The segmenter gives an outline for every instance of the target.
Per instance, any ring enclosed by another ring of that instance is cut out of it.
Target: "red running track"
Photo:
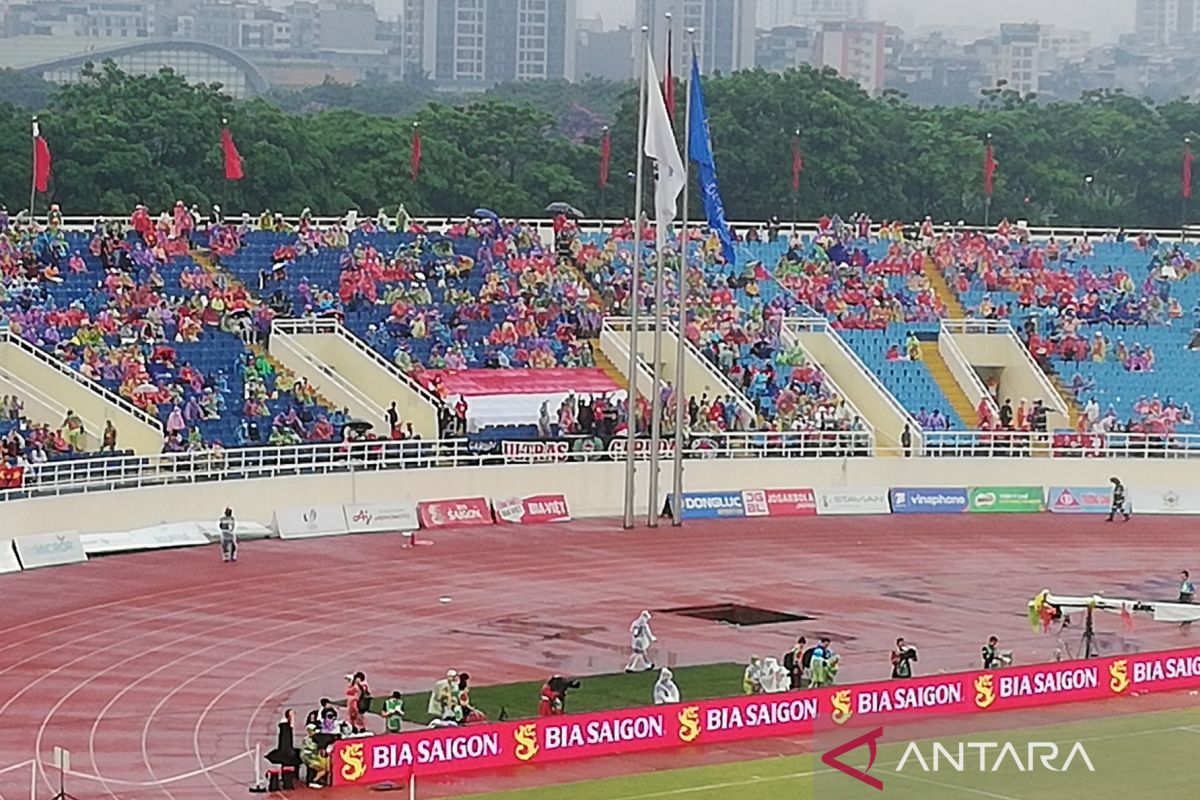
[[[1042,587],[1063,593],[1174,597],[1179,568],[1196,569],[1193,520],[1160,518],[1105,525],[1102,518],[1041,515],[829,518],[718,522],[624,532],[610,519],[526,528],[468,529],[433,533],[434,546],[402,549],[400,536],[380,535],[245,543],[238,564],[223,565],[214,547],[107,557],[82,565],[2,576],[6,634],[0,642],[0,770],[35,757],[49,763],[54,745],[70,748],[75,772],[67,788],[80,800],[211,800],[243,798],[252,775],[248,758],[218,766],[259,744],[270,750],[280,710],[291,707],[302,717],[321,695],[340,697],[346,672],[365,670],[376,693],[425,691],[448,667],[470,670],[477,685],[619,670],[625,662],[629,622],[641,610],[732,601],[816,617],[802,624],[739,628],[662,614],[654,616],[662,663],[693,664],[784,653],[799,633],[834,637],[847,681],[885,678],[889,647],[899,634],[921,649],[920,672],[975,668],[982,639],[994,632],[1022,663],[1052,659],[1057,639],[1031,633],[1025,614],[1026,601]],[[800,743],[766,742],[737,748],[589,762],[509,775],[480,775],[422,787],[422,798],[793,751]],[[1145,622],[1127,635],[1116,616],[1099,620],[1103,650],[1156,649],[1190,644],[1181,628]],[[27,800],[29,769],[0,772],[0,800]],[[36,775],[39,799],[56,789],[49,768]]]

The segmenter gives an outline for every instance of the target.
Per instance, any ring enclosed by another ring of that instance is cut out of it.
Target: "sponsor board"
[[[1037,513],[1045,510],[1044,489],[1040,486],[1015,487],[970,487],[968,495],[968,511],[975,513]]]
[[[345,534],[349,532],[342,504],[287,507],[275,510],[271,527],[282,539],[298,539]]]
[[[1139,513],[1154,514],[1200,514],[1200,489],[1172,487],[1140,487],[1130,489],[1129,496],[1133,510]]]
[[[915,487],[902,487],[890,489],[891,512],[898,514],[933,514],[962,513],[968,509],[969,501],[967,489],[959,487],[935,488]]]
[[[418,517],[423,528],[474,526],[494,524],[490,503],[487,498],[481,497],[428,501],[417,503]]]
[[[1200,648],[932,676],[905,681],[889,681],[603,712],[538,718],[341,740],[334,745],[332,774],[335,785],[343,786],[407,780],[411,775],[443,775],[483,769],[514,768],[599,756],[791,735],[812,735],[817,722],[885,724],[892,719],[951,714],[986,713],[1109,698],[1146,692],[1200,687]]]
[[[816,489],[817,515],[857,515],[890,514],[891,510],[887,488],[856,488]]]
[[[206,545],[211,542],[196,522],[186,522],[184,523],[169,523],[123,532],[111,532],[80,535],[85,552],[89,555],[131,551]]]
[[[14,542],[10,539],[0,539],[0,574],[16,572],[20,571],[22,568],[14,549]]]
[[[722,492],[684,493],[682,499],[682,520],[692,519],[741,518],[747,516],[743,495],[753,495],[753,491],[745,492],[730,491]]]
[[[515,497],[493,500],[496,523],[519,524],[533,524],[553,522],[563,522],[571,520],[568,502],[564,494],[545,494],[521,498]]]
[[[1079,514],[1096,513],[1107,513],[1111,507],[1112,491],[1110,487],[1052,487],[1048,488],[1047,509],[1053,513]]]
[[[17,555],[23,568],[25,569],[85,562],[87,558],[79,533],[75,531],[66,531],[57,533],[43,534],[17,537],[14,541]]]
[[[755,495],[753,504],[747,499],[747,516],[762,516],[759,511],[765,508],[766,516],[777,517],[810,516],[816,515],[817,509],[815,493],[811,488],[796,488],[794,489],[769,489],[761,490]]]
[[[415,502],[408,500],[399,501],[343,505],[343,510],[348,530],[352,533],[413,531],[420,527]]]

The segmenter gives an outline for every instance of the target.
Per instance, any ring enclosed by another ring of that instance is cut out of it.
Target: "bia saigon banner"
[[[743,696],[696,702],[417,731],[337,741],[333,750],[333,781],[338,787],[407,780],[411,775],[445,775],[483,769],[510,768],[601,756],[790,735],[811,735],[818,724],[881,724],[894,719],[961,713],[976,714],[1200,687],[1200,648],[931,676],[902,681],[888,681],[775,694]]]

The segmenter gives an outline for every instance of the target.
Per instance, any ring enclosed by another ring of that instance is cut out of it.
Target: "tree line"
[[[55,88],[13,73],[0,74],[0,199],[12,211],[26,207],[30,180],[30,112],[36,111],[55,158],[52,185],[37,207],[59,202],[65,212],[123,214],[138,201],[158,210],[180,199],[230,211],[271,209],[337,215],[352,207],[368,214],[403,202],[414,215],[463,215],[482,205],[507,216],[537,216],[549,202],[568,201],[592,216],[626,217],[633,209],[633,186],[626,176],[636,166],[636,87],[603,81],[512,84],[470,99],[441,99],[426,87],[403,84],[333,84],[235,102],[216,85],[191,85],[168,69],[151,76],[131,76],[108,63],[92,67],[80,83]],[[1200,105],[1182,99],[1161,104],[1113,91],[1087,91],[1078,101],[1045,103],[1002,88],[985,91],[976,107],[920,108],[894,92],[876,99],[829,71],[804,68],[782,74],[748,71],[704,79],[704,87],[722,191],[730,219],[812,218],[823,213],[866,211],[876,219],[983,220],[983,143],[990,132],[998,165],[989,214],[1038,224],[1177,227],[1186,216],[1200,220],[1180,194],[1184,139],[1200,129]],[[226,117],[245,162],[246,178],[238,183],[224,182],[218,135]],[[609,186],[597,186],[601,129],[611,125],[612,157]],[[409,174],[413,122],[420,122],[423,162],[416,182]],[[798,192],[792,193],[792,149],[797,130],[804,165]],[[682,140],[683,111],[678,109],[677,133]]]

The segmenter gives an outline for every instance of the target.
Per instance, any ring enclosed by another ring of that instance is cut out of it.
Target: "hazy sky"
[[[906,28],[939,24],[996,27],[999,23],[1033,21],[1092,30],[1094,42],[1116,39],[1117,34],[1132,31],[1134,0],[1005,0],[1001,2],[978,0],[869,0],[869,14],[874,19],[880,19]],[[599,14],[608,27],[631,23],[634,0],[577,0],[580,16],[593,17]]]

